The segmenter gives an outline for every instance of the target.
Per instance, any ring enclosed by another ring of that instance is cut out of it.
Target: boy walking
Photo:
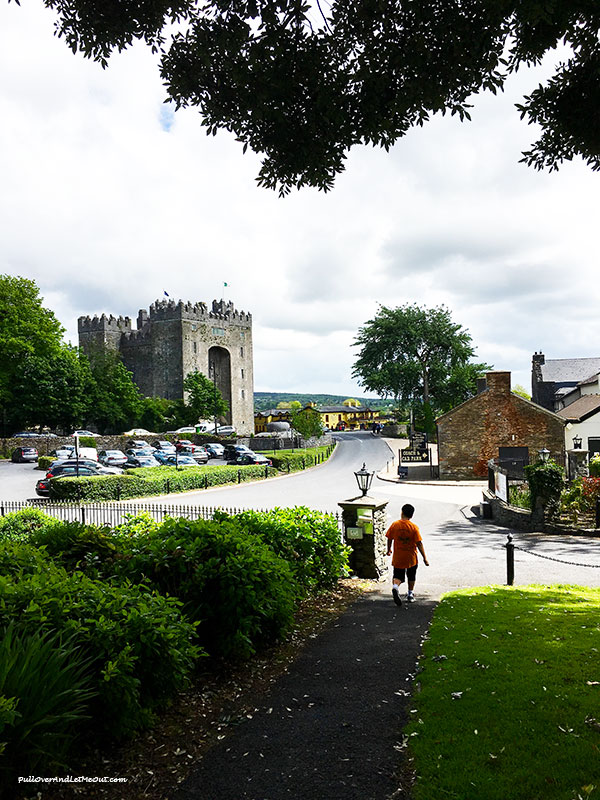
[[[392,596],[396,605],[401,606],[401,601],[399,590],[406,577],[408,581],[408,588],[407,599],[409,603],[414,601],[414,589],[418,562],[417,549],[421,554],[424,564],[429,566],[418,527],[411,521],[415,510],[411,504],[406,504],[402,507],[400,519],[392,523],[386,534],[388,541],[387,555],[392,554],[392,542],[393,544],[393,555],[392,559],[393,575]]]

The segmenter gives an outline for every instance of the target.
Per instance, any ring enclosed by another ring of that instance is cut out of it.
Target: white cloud
[[[534,74],[520,71],[503,97],[478,97],[471,124],[443,116],[410,133],[389,152],[363,147],[352,151],[332,193],[304,190],[283,200],[254,184],[260,161],[225,134],[207,138],[195,110],[174,111],[165,98],[154,56],[141,45],[112,58],[108,70],[72,54],[52,33],[52,13],[41,7],[5,3],[0,9],[0,272],[32,278],[75,342],[78,315],[107,312],[132,316],[168,291],[171,297],[209,302],[224,295],[254,316],[255,389],[363,394],[351,377],[354,334],[381,304],[448,305],[456,321],[470,330],[479,358],[514,372],[513,381],[529,386],[530,355],[541,347],[548,357],[600,355],[599,341],[596,215],[598,176],[579,163],[566,164],[559,174],[541,174],[516,163],[536,132],[520,122],[513,103],[538,82]]]

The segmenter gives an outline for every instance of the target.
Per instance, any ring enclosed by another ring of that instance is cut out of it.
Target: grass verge
[[[600,797],[600,589],[571,586],[530,586],[522,587],[487,587],[458,591],[445,595],[436,611],[423,652],[411,721],[405,731],[416,777],[413,792],[413,800],[483,800],[581,800]]]

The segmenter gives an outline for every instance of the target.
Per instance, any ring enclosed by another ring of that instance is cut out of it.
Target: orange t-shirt
[[[417,542],[423,541],[418,528],[411,520],[400,519],[392,523],[385,536],[393,542],[392,566],[399,568],[408,568],[418,564],[417,551]]]

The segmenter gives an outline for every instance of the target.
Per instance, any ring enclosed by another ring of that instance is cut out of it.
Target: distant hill
[[[281,402],[299,401],[303,406],[310,402],[316,403],[319,406],[340,404],[350,397],[346,395],[316,394],[286,393],[263,392],[254,392],[254,403],[255,411],[264,411],[276,407]],[[392,400],[385,400],[381,398],[368,398],[356,396],[351,396],[360,402],[362,406],[369,406],[373,408],[386,409],[391,409],[394,404]]]

